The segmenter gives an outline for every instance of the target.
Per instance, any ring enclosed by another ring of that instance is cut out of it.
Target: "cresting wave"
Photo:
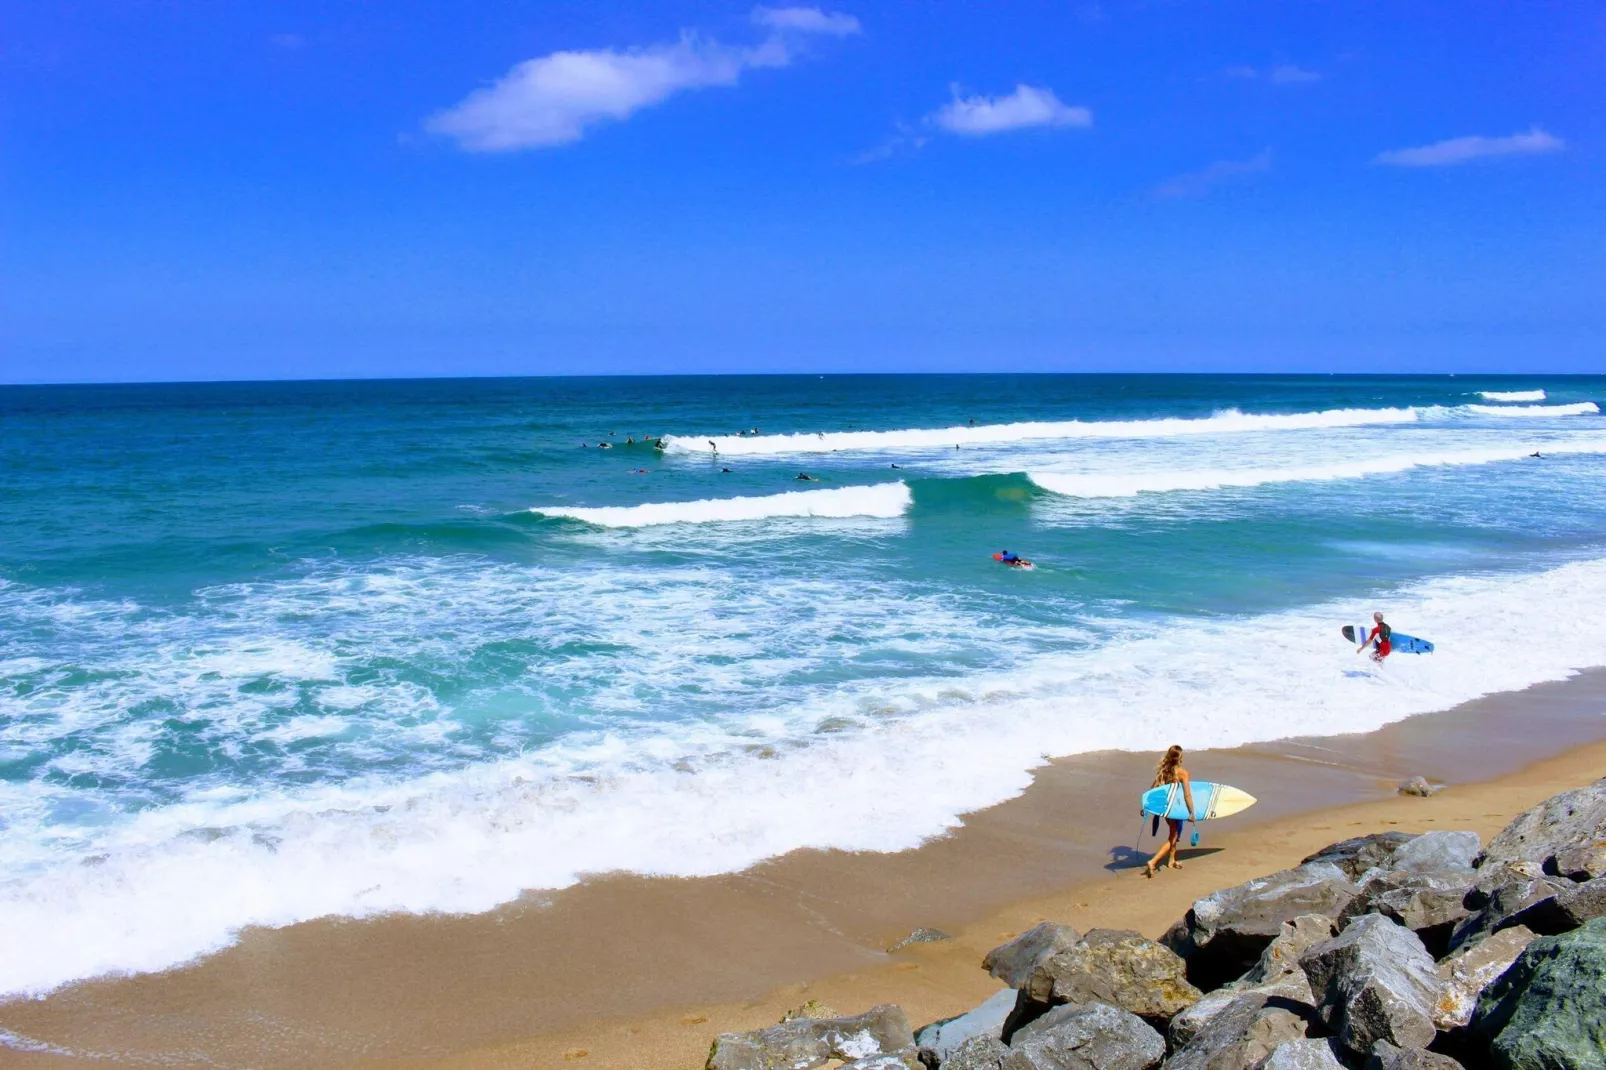
[[[656,724],[627,740],[610,733],[425,776],[218,794],[148,811],[97,848],[95,865],[69,857],[0,883],[0,993],[38,993],[88,975],[161,969],[225,946],[246,925],[280,926],[321,916],[491,909],[529,889],[566,887],[590,873],[618,870],[684,876],[730,872],[799,847],[899,851],[956,825],[962,815],[1020,793],[1043,757],[1104,749],[1149,749],[1158,737],[1193,749],[1304,734],[1369,731],[1392,721],[1606,663],[1606,560],[1589,560],[1534,574],[1443,578],[1393,592],[1386,599],[1392,621],[1439,643],[1434,657],[1396,658],[1383,670],[1359,673],[1334,624],[1374,609],[1374,600],[1331,602],[1253,617],[1178,620],[1144,625],[1081,652],[1047,655],[998,674],[906,680],[865,695],[857,706],[776,711],[725,724]],[[1277,660],[1243,657],[1269,634],[1280,636]],[[839,723],[832,731],[806,729],[824,717]],[[1520,658],[1513,656],[1510,634],[1524,635]]]
[[[1536,402],[1545,400],[1547,396],[1546,391],[1542,389],[1523,391],[1480,391],[1478,395],[1489,401],[1506,403],[1519,402]]]
[[[1464,407],[1468,410],[1479,415],[1507,417],[1527,417],[1542,418],[1597,414],[1601,411],[1596,402],[1583,402],[1579,403],[1550,405],[1499,405],[1493,406],[1472,404]]]
[[[923,429],[803,433],[763,436],[665,436],[665,448],[674,453],[709,454],[710,447],[719,454],[756,456],[843,451],[871,451],[952,449],[956,446],[991,446],[1039,440],[1164,437],[1256,431],[1314,429],[1417,422],[1423,410],[1410,408],[1347,409],[1281,414],[1257,414],[1228,409],[1203,418],[1163,418],[1117,421],[1054,421]]]
[[[748,521],[788,517],[850,518],[895,518],[904,514],[912,500],[908,486],[901,482],[865,486],[789,492],[773,495],[641,504],[636,506],[591,508],[544,506],[531,508],[530,512],[549,517],[568,518],[607,528],[631,528],[658,525]]]
[[[1188,471],[1166,470],[1112,474],[1041,471],[1028,472],[1028,477],[1036,486],[1055,494],[1083,498],[1131,497],[1144,493],[1209,490],[1236,487],[1251,487],[1277,483],[1355,479],[1373,475],[1394,474],[1418,468],[1478,465],[1526,459],[1536,451],[1548,455],[1573,454],[1606,454],[1606,442],[1589,443],[1533,444],[1503,449],[1453,451],[1436,454],[1408,454],[1326,464],[1268,468],[1212,469]]]

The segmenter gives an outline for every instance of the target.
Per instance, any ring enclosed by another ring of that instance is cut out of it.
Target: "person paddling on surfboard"
[[[1370,647],[1374,650],[1371,655],[1373,661],[1380,663],[1388,656],[1392,648],[1392,628],[1384,622],[1384,615],[1380,612],[1374,612],[1373,617],[1375,627],[1366,641],[1361,644],[1357,651],[1357,655]]]
[[[1196,813],[1192,796],[1190,775],[1180,764],[1183,752],[1179,745],[1172,745],[1165,753],[1157,767],[1155,778],[1150,788],[1171,784],[1180,784],[1189,815]],[[1166,842],[1160,849],[1145,865],[1145,876],[1152,878],[1159,863],[1170,855],[1169,868],[1174,869],[1182,868],[1176,856],[1183,827],[1183,820],[1167,817],[1168,837]]]

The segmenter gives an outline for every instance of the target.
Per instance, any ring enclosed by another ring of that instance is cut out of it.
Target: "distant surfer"
[[[712,438],[708,440],[712,452],[717,453],[717,444]]]
[[[727,474],[732,472],[731,468],[726,467],[722,467],[721,472]]]
[[[1180,764],[1183,752],[1179,745],[1171,745],[1158,764],[1151,788],[1172,784],[1181,784],[1185,803],[1189,814],[1196,813],[1191,792],[1191,777]],[[1183,827],[1183,820],[1167,817],[1168,837],[1166,842],[1160,849],[1145,865],[1145,877],[1152,878],[1158,865],[1169,856],[1168,868],[1179,869],[1181,865],[1177,858],[1177,851]]]
[[[1537,459],[1542,459],[1542,454],[1538,451],[1536,451],[1528,456],[1532,458]]]
[[[803,481],[819,481],[818,478],[806,473],[800,472],[795,478],[796,480]]]
[[[1371,647],[1372,651],[1371,657],[1373,661],[1380,663],[1389,655],[1392,649],[1392,629],[1384,620],[1382,612],[1374,612],[1373,617],[1375,627],[1365,641],[1357,648],[1357,655]]]
[[[994,559],[1012,568],[1024,568],[1029,569],[1034,567],[1032,562],[1010,551],[1005,550],[994,555]]]
[[[891,469],[899,469],[902,467],[895,463],[890,464]]]

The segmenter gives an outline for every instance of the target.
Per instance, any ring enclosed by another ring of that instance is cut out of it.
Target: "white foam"
[[[541,515],[574,519],[609,528],[630,528],[671,524],[727,523],[787,517],[844,518],[864,517],[890,519],[902,516],[913,500],[906,484],[897,482],[863,486],[788,492],[772,495],[655,503],[623,507],[583,507],[540,506],[529,510]]]
[[[1536,402],[1545,400],[1547,396],[1546,391],[1542,389],[1504,392],[1500,391],[1480,391],[1479,395],[1489,401],[1506,403],[1521,402]]]
[[[1525,459],[1536,451],[1545,454],[1606,454],[1606,441],[1589,442],[1533,443],[1508,448],[1390,455],[1339,462],[1257,468],[1161,469],[1146,471],[1125,468],[1116,474],[1043,470],[1027,472],[1029,479],[1038,486],[1055,494],[1085,498],[1131,497],[1144,493],[1209,490],[1290,482],[1345,480],[1403,472],[1418,468],[1477,465]]]
[[[1228,409],[1203,418],[1163,418],[1122,421],[1055,421],[924,429],[806,433],[751,436],[665,436],[665,448],[676,453],[709,454],[711,442],[718,454],[760,456],[841,451],[952,450],[954,446],[1003,445],[1028,441],[1115,438],[1156,438],[1276,430],[1299,430],[1417,422],[1425,410],[1413,408],[1331,410],[1288,414],[1257,414]]]
[[[1594,402],[1581,402],[1579,403],[1548,405],[1486,405],[1470,404],[1464,407],[1474,414],[1506,417],[1524,417],[1543,418],[1593,414],[1598,414],[1601,408]]]
[[[1534,574],[1452,577],[1371,599],[1330,602],[1267,615],[1104,626],[1108,638],[1079,651],[1044,653],[995,673],[873,681],[827,693],[768,689],[769,702],[710,719],[573,733],[546,747],[402,780],[373,777],[298,789],[260,788],[151,807],[103,830],[88,851],[63,852],[10,874],[0,891],[0,993],[40,992],[80,976],[168,967],[225,945],[245,925],[281,925],[327,915],[369,916],[392,911],[483,911],[531,889],[563,887],[590,873],[619,870],[685,876],[731,871],[801,846],[897,851],[955,825],[963,814],[1023,791],[1042,756],[1111,748],[1153,750],[1157,739],[1195,749],[1303,734],[1369,731],[1391,721],[1606,663],[1606,560],[1590,560]],[[1367,672],[1335,630],[1380,605],[1399,629],[1437,641],[1435,656],[1392,658],[1385,669]],[[886,601],[901,594],[842,583],[889,638],[931,614],[943,627],[944,600],[913,597],[889,614]],[[827,604],[801,589],[777,595],[766,589],[773,610]],[[0,799],[19,823],[38,815],[14,794]],[[712,595],[720,606],[743,595],[720,581]],[[827,717],[851,726],[828,734],[806,729]],[[1276,658],[1245,656],[1278,635]],[[612,614],[608,599],[591,590],[593,613]],[[539,612],[539,594],[511,611]],[[626,592],[639,576],[608,580]],[[674,628],[654,636],[673,645]]]

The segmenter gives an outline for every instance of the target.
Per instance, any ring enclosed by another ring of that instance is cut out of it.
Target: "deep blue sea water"
[[[478,911],[600,871],[724,872],[803,845],[898,850],[1020,790],[1043,757],[1116,746],[1149,750],[1362,729],[1606,661],[1606,377],[836,376],[418,381],[0,388],[0,947],[0,992],[36,991],[106,971],[159,969],[227,944],[242,926],[401,910]],[[1371,667],[1337,633],[1376,608],[1439,652]],[[991,560],[1005,548],[1035,560],[1030,573]]]

